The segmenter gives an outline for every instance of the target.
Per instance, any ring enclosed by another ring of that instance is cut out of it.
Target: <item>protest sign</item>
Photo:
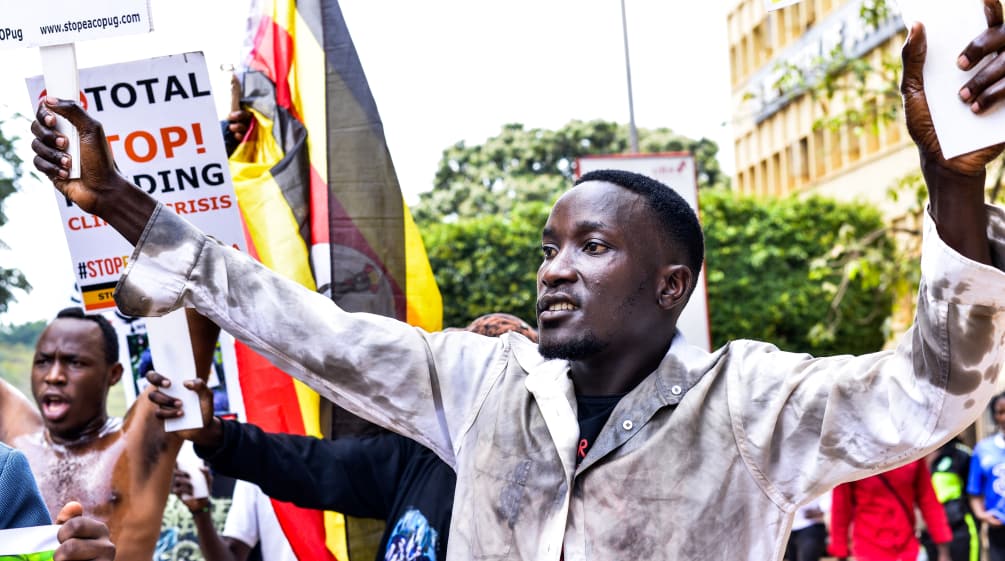
[[[60,525],[48,525],[24,528],[0,530],[0,561],[52,561],[54,552],[59,546],[57,535]]]
[[[22,48],[66,44],[92,39],[121,36],[148,32],[152,29],[148,0],[90,0],[84,3],[77,0],[48,0],[43,4],[21,0],[0,0],[0,8],[4,15],[0,30],[0,48]]]
[[[246,245],[234,193],[204,57],[200,52],[179,55],[85,69],[80,72],[81,101],[87,111],[102,124],[120,172],[134,183],[217,240],[240,249]],[[85,308],[89,311],[112,309],[114,305],[112,295],[116,281],[127,266],[133,248],[99,217],[85,213],[56,192],[57,200],[72,259],[73,270],[81,289]],[[41,77],[28,78],[28,89],[33,104],[37,103],[44,89]]]
[[[694,158],[690,153],[658,153],[623,155],[595,156],[582,157],[577,160],[577,177],[592,171],[602,169],[615,169],[634,172],[653,178],[671,187],[698,213],[698,201],[697,170]],[[704,266],[696,282],[695,288],[676,325],[690,344],[701,348],[707,351],[711,351],[711,339],[708,317],[707,294]]]
[[[4,23],[0,27],[0,48],[18,48],[39,47],[46,87],[49,95],[74,99],[79,88],[75,46],[77,41],[149,32],[152,28],[148,0],[91,0],[85,3],[74,0],[48,0],[42,5],[21,0],[0,0]],[[66,149],[71,158],[70,178],[79,178],[79,141],[76,130],[62,117],[57,116],[57,128],[69,141]]]

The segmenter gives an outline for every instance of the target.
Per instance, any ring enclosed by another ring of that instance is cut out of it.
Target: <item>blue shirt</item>
[[[23,454],[0,442],[0,529],[7,529],[46,525],[51,523],[48,511],[41,496],[27,461]]]
[[[1005,438],[1000,433],[979,441],[973,452],[967,486],[967,493],[973,496],[983,496],[985,509],[991,512],[1005,522]]]

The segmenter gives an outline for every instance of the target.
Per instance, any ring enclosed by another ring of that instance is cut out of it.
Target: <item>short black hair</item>
[[[1005,391],[992,397],[990,401],[988,406],[989,412],[993,418],[995,414],[995,407],[997,402],[1001,399],[1005,398]]]
[[[104,341],[104,352],[106,361],[110,365],[119,362],[119,342],[117,333],[110,323],[104,316],[93,314],[86,314],[82,308],[76,307],[68,307],[58,312],[55,319],[79,319],[96,323],[101,330]]]
[[[574,184],[578,185],[591,181],[601,181],[611,183],[641,195],[663,226],[667,241],[679,243],[685,253],[685,265],[691,269],[695,283],[701,270],[704,257],[704,239],[702,229],[696,213],[686,201],[672,188],[650,177],[636,173],[622,170],[603,169],[589,172],[580,177]]]

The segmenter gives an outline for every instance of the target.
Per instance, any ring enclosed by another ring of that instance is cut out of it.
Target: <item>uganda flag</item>
[[[441,329],[442,304],[419,233],[402,198],[376,107],[337,2],[333,0],[275,0],[253,2],[247,71],[242,78],[242,105],[255,117],[244,141],[231,156],[232,175],[248,238],[249,251],[266,266],[334,299],[344,309],[392,316],[431,331]],[[270,431],[320,436],[319,396],[238,343],[238,368],[248,421]],[[312,511],[273,501],[278,520],[300,560],[349,559],[345,519],[340,514]]]

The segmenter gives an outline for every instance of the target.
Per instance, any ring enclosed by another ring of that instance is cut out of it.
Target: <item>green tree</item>
[[[771,342],[783,349],[822,355],[849,353],[859,354],[879,350],[886,339],[886,324],[896,291],[880,268],[869,264],[895,262],[895,247],[878,210],[864,203],[844,203],[820,197],[761,200],[725,192],[709,191],[701,193],[701,207],[706,239],[706,267],[711,330],[714,347],[736,338],[752,338]],[[876,253],[866,258],[846,247],[852,240],[865,240],[862,250]]]
[[[531,202],[551,203],[573,182],[575,160],[581,156],[624,153],[629,150],[628,126],[602,120],[586,121],[574,120],[558,130],[526,129],[520,124],[505,125],[500,133],[481,144],[469,146],[462,141],[444,150],[435,178],[432,190],[420,195],[420,202],[412,208],[416,220],[421,226],[447,218],[458,218],[507,213],[520,203]],[[729,178],[721,171],[716,156],[719,146],[706,138],[695,140],[677,134],[666,128],[639,130],[640,151],[645,152],[665,152],[688,151],[695,155],[700,188],[729,186]]]
[[[443,299],[443,321],[445,326],[462,327],[480,315],[493,312],[510,312],[535,325],[536,320],[536,271],[541,262],[540,232],[547,218],[550,207],[550,203],[533,202],[522,204],[506,215],[492,214],[460,219],[455,222],[436,222],[425,225],[422,232],[430,263]]]
[[[22,161],[16,152],[15,145],[17,138],[6,135],[0,125],[0,161],[6,165],[0,165],[0,228],[8,221],[3,209],[4,200],[16,191],[18,178],[22,177]],[[9,304],[15,299],[14,289],[18,289],[26,291],[31,288],[23,274],[18,270],[4,267],[0,264],[0,314],[6,312]],[[5,250],[9,247],[0,240],[0,250]]]
[[[13,345],[26,345],[33,346],[44,329],[48,321],[42,320],[15,325],[0,326],[0,343],[5,343]]]

